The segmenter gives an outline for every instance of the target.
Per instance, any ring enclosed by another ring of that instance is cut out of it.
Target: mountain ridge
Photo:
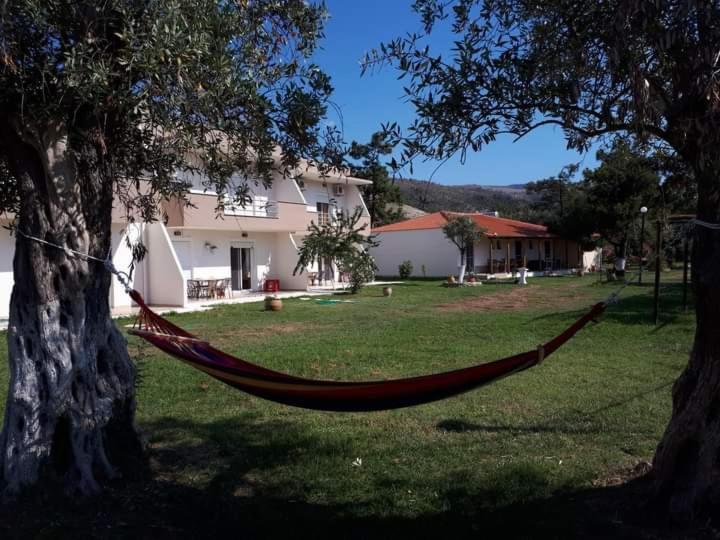
[[[514,184],[503,186],[489,186],[477,184],[445,185],[424,180],[408,179],[402,179],[394,181],[401,191],[404,203],[426,212],[435,212],[441,210],[464,212],[492,212],[497,211],[501,216],[521,219],[527,215],[527,209],[530,198],[526,192],[524,184]]]

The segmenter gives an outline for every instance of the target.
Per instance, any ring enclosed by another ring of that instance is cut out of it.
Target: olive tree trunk
[[[717,513],[720,490],[720,231],[696,225],[692,266],[692,278],[695,296],[697,323],[694,342],[688,365],[674,385],[672,418],[657,449],[654,461],[654,474],[658,492],[674,518],[685,521],[709,512]],[[712,171],[696,169],[699,191],[698,218],[711,223],[720,223],[720,167],[715,167]]]
[[[127,352],[125,339],[111,320],[108,297],[110,277],[101,263],[89,262],[68,252],[17,235],[14,263],[14,283],[7,338],[9,354],[10,382],[0,443],[0,489],[9,497],[30,486],[56,482],[68,491],[87,495],[99,491],[102,481],[113,478],[137,462],[142,450],[134,422],[135,403],[134,394],[135,370]],[[4,144],[9,146],[10,165],[20,185],[21,203],[17,228],[24,233],[100,258],[106,258],[111,246],[112,179],[103,168],[102,152],[91,145],[71,150],[61,126],[51,126],[32,133],[15,128],[3,130]]]

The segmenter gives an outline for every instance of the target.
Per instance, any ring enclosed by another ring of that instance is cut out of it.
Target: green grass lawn
[[[174,537],[196,531],[223,531],[232,523],[251,536],[272,536],[292,520],[297,535],[323,532],[356,537],[470,535],[488,528],[523,535],[571,536],[579,524],[567,515],[575,501],[633,475],[652,455],[670,415],[670,388],[686,362],[694,331],[694,316],[680,310],[680,287],[671,284],[663,288],[662,325],[651,325],[652,287],[628,287],[598,324],[589,326],[540,366],[459,397],[419,407],[379,413],[328,413],[289,408],[253,398],[223,385],[131,338],[128,344],[143,373],[138,391],[138,421],[148,440],[153,479],[112,487],[101,501],[71,511],[90,518],[92,532],[106,526],[119,535]],[[171,320],[229,352],[271,368],[313,378],[364,380],[422,374],[461,367],[531,349],[562,331],[592,303],[606,297],[618,284],[597,284],[594,277],[534,278],[527,290],[508,284],[448,289],[436,282],[418,281],[395,285],[393,297],[383,297],[380,288],[367,287],[350,304],[320,305],[313,300],[285,300],[283,312],[261,312],[261,304],[223,306],[208,312],[171,316]],[[54,520],[33,531],[76,534],[81,526],[63,505],[49,511]],[[4,344],[0,352],[0,409],[8,382]],[[585,514],[582,523],[613,525],[612,516]]]

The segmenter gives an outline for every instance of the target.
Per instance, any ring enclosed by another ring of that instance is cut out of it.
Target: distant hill
[[[388,208],[393,210],[397,208],[401,208],[405,219],[410,219],[422,216],[428,213],[410,205],[404,204],[388,203],[387,206]]]
[[[395,180],[402,194],[404,203],[426,212],[433,212],[441,210],[464,212],[485,212],[498,211],[501,216],[522,219],[526,217],[529,198],[525,191],[525,185],[493,186],[485,186],[474,184],[449,186],[425,181],[407,179],[409,180]]]

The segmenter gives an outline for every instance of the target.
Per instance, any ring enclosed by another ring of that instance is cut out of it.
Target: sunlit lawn
[[[471,532],[482,528],[488,512],[606,484],[651,457],[669,416],[671,385],[686,361],[694,331],[694,317],[681,311],[679,286],[663,288],[662,325],[651,325],[651,286],[626,288],[620,304],[610,308],[599,324],[588,326],[544,364],[463,396],[429,405],[389,412],[354,414],[313,412],[270,403],[241,394],[131,338],[130,353],[138,359],[142,374],[138,395],[138,421],[149,441],[153,480],[111,490],[107,511],[123,523],[115,532],[138,533],[153,523],[161,533],[222,530],[229,522],[243,524],[255,535],[275,534],[285,519],[301,520],[309,527],[295,532],[306,533],[323,523],[351,523],[374,536],[393,533],[414,522],[416,536],[439,536],[448,531]],[[272,368],[309,377],[358,380],[406,376],[461,367],[531,349],[560,332],[594,302],[607,296],[618,284],[597,284],[594,277],[533,278],[528,292],[510,284],[448,289],[436,282],[418,281],[395,285],[393,297],[383,297],[380,288],[368,287],[350,303],[322,306],[313,300],[285,300],[283,312],[263,312],[260,304],[224,306],[211,311],[170,317],[173,321],[231,353]],[[63,533],[77,531],[72,517],[58,510],[54,518]],[[0,389],[8,387],[4,347],[0,354]],[[511,528],[532,531],[532,524],[510,523]],[[548,530],[563,531],[561,517]],[[484,302],[497,308],[482,312]]]

